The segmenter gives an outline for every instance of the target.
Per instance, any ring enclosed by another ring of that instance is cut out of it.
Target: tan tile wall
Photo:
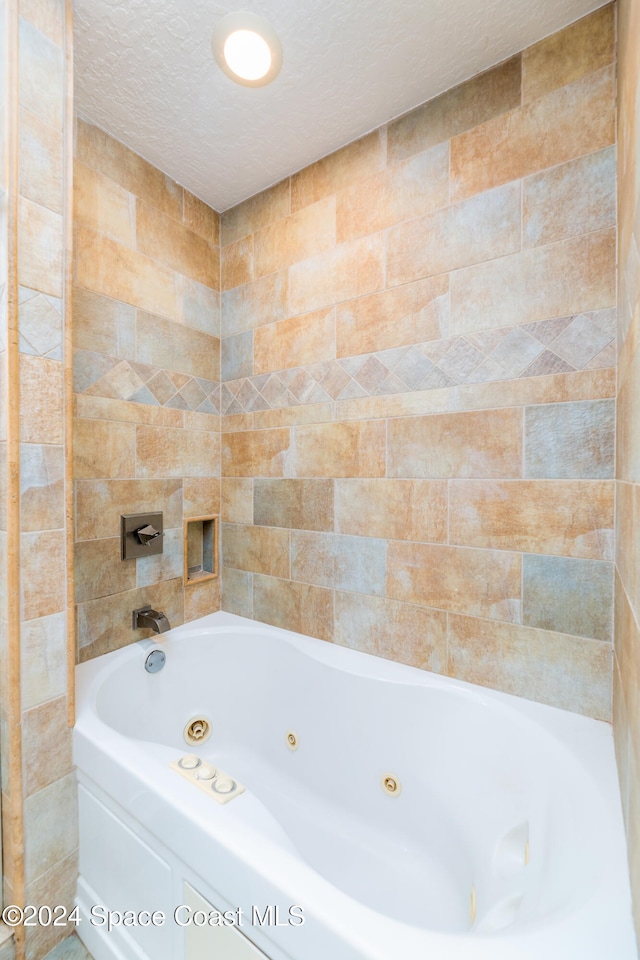
[[[615,80],[614,9],[608,6],[487,73],[400,118],[223,214],[221,226],[221,350],[223,607],[241,614],[601,718],[611,719],[615,377]]]
[[[1,429],[1,448],[2,612],[1,674],[3,803],[5,902],[20,902],[47,893],[43,902],[72,905],[77,867],[77,832],[75,812],[75,785],[68,720],[66,588],[65,383],[64,321],[67,303],[66,266],[68,193],[65,134],[71,119],[68,91],[70,8],[63,0],[43,0],[35,5],[6,0],[0,7],[9,53],[1,58],[10,80],[1,87],[9,99],[17,88],[17,98],[0,105],[6,169],[2,169],[3,190],[8,189],[8,218],[2,222],[2,250],[8,250],[9,273],[3,260],[0,345],[2,364],[0,408],[7,413]],[[16,957],[39,960],[66,934],[63,928],[16,929]],[[51,806],[57,821],[48,827],[33,811],[47,808],[53,796],[65,799]],[[15,456],[15,468],[7,479],[7,462]]]
[[[0,0],[0,68],[2,75],[0,86],[0,156],[4,159],[0,164],[0,758],[9,756],[8,686],[6,681],[8,674],[8,636],[7,555],[8,507],[7,417],[8,381],[7,355],[8,317],[7,287],[8,273],[8,259],[7,255],[9,230],[7,166],[6,159],[8,137],[6,92],[7,84],[7,9],[5,0]],[[4,876],[2,850],[2,823],[0,819],[0,904],[3,903]],[[0,781],[0,817],[2,804],[8,785],[8,765]],[[3,928],[0,924],[0,944],[3,940]],[[8,952],[9,946],[5,945],[4,949]]]
[[[637,152],[640,129],[640,4],[637,0],[620,0],[618,16],[619,58],[618,89],[618,176],[619,188],[618,211],[618,328],[619,357],[617,442],[616,605],[614,688],[614,727],[626,826],[637,935],[640,943],[640,556],[640,448],[639,435],[640,413],[640,239],[640,157]]]
[[[219,215],[123,145],[79,118],[77,122],[74,170],[74,361],[75,401],[74,440],[75,512],[75,569],[79,657],[82,661],[146,636],[150,631],[132,631],[130,611],[147,603],[165,612],[172,626],[219,609],[218,581],[183,587],[183,519],[220,511],[219,335]],[[165,535],[163,556],[122,562],[119,541],[120,514],[163,510]],[[49,545],[37,543],[38,555]]]

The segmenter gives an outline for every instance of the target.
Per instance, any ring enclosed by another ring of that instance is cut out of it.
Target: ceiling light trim
[[[257,87],[266,85],[273,81],[280,71],[282,64],[282,47],[278,36],[273,28],[266,19],[259,15],[248,11],[237,11],[225,15],[216,25],[213,32],[211,44],[213,54],[217,64],[226,75],[235,82],[241,85],[251,87]],[[225,45],[230,35],[238,31],[250,31],[261,37],[267,44],[271,53],[271,63],[267,72],[262,76],[256,79],[245,78],[236,73],[229,65],[225,56]]]

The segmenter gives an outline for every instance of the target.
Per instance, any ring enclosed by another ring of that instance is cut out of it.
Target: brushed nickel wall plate
[[[121,559],[126,560],[163,554],[163,512],[150,513],[129,515],[121,515]]]

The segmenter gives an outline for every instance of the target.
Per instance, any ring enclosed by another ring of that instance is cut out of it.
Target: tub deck
[[[80,846],[79,904],[87,917],[95,903],[116,910],[158,910],[167,916],[163,926],[118,926],[109,932],[89,919],[78,932],[97,960],[193,960],[189,937],[172,916],[190,888],[221,912],[241,910],[243,934],[271,960],[386,960],[390,958],[454,960],[637,960],[611,730],[602,723],[221,613],[78,666],[78,718],[73,742],[79,778]],[[170,768],[171,762],[192,751],[244,784],[246,792],[222,806]],[[210,716],[214,734],[202,746],[188,747],[181,736],[186,722],[201,715]],[[167,652],[167,667],[157,675],[145,674],[144,658],[156,646]],[[398,780],[399,793],[388,795],[381,785],[387,775]],[[303,925],[289,911],[294,905],[304,909]],[[285,741],[294,732],[297,750]]]

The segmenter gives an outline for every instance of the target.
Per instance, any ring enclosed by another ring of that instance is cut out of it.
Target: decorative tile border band
[[[219,415],[226,415],[314,403],[411,392],[465,384],[507,380],[615,366],[616,310],[608,309],[427,342],[220,383],[86,350],[74,351],[74,390],[79,393]]]
[[[481,332],[458,337],[432,341],[225,382],[221,386],[220,406],[222,415],[229,415],[305,404],[420,391],[458,385],[533,377],[589,369],[615,367],[616,309],[598,311]]]
[[[202,378],[195,377],[154,366],[121,359],[90,351],[74,350],[74,391],[78,393],[145,404],[199,412],[215,415],[220,415],[220,383]]]

